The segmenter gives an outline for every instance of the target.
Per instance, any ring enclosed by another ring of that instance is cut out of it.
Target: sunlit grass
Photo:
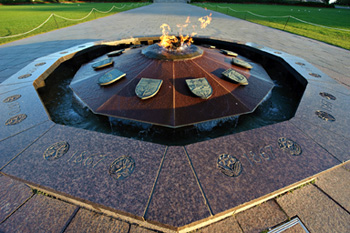
[[[350,49],[350,31],[344,31],[325,28],[303,23],[291,17],[274,18],[269,16],[288,16],[290,15],[302,20],[316,24],[323,25],[329,27],[350,30],[350,11],[345,9],[322,8],[295,6],[273,5],[249,4],[217,4],[211,3],[209,4],[195,4],[201,7],[206,7],[211,10],[217,11],[231,16],[247,20],[256,23],[283,30],[300,35],[321,41],[347,49]],[[262,17],[254,15],[255,14],[269,17]],[[234,12],[236,11],[244,11],[242,12]],[[247,13],[249,11],[254,14]]]
[[[39,29],[29,34],[22,36],[4,39],[0,38],[0,44],[6,43],[26,37],[46,32],[84,22],[97,18],[106,16],[138,7],[140,6],[134,3],[73,3],[69,4],[51,4],[29,5],[24,5],[8,6],[0,5],[0,37],[4,37],[23,33],[29,31],[43,23],[52,13],[71,19],[79,19],[85,17],[90,12],[93,7],[100,11],[108,11],[114,6],[123,9],[114,9],[109,13],[104,14],[94,11],[90,16],[83,20],[77,21],[68,21],[57,17],[53,17],[44,25]]]

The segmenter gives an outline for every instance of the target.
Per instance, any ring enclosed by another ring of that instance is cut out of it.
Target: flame
[[[174,36],[169,36],[169,31],[171,31],[171,29],[169,25],[167,24],[163,24],[159,27],[162,28],[162,36],[160,37],[161,41],[160,42],[160,46],[165,47],[163,48],[168,48],[172,47],[172,45],[178,42],[178,39]]]
[[[183,36],[183,29],[187,28],[191,23],[189,15],[184,23],[186,24],[179,24],[175,25],[179,28],[179,40],[176,36],[168,34],[172,31],[169,25],[164,23],[160,27],[162,30],[162,35],[160,38],[161,40],[159,44],[161,47],[172,50],[180,48],[183,48],[185,45],[190,46],[193,41],[193,37],[198,33],[194,32],[193,32],[189,35]],[[200,26],[203,30],[211,22],[212,18],[212,14],[210,12],[210,15],[199,18],[198,20],[201,24]],[[193,30],[195,31],[196,29],[196,25],[192,25]]]
[[[201,26],[199,26],[203,29],[207,27],[206,26],[210,24],[212,19],[212,13],[211,13],[207,16],[205,16],[198,19],[199,22],[201,22]]]

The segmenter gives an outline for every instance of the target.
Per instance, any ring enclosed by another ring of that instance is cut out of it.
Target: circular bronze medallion
[[[318,110],[314,113],[321,119],[327,121],[334,122],[336,120],[335,117],[328,113],[323,111]]]
[[[5,125],[15,125],[20,123],[27,118],[27,115],[25,114],[21,114],[17,115],[8,119],[5,123]]]
[[[321,96],[329,100],[336,100],[336,97],[331,94],[324,92],[319,93]]]
[[[321,75],[314,73],[309,73],[309,75],[314,77],[319,78],[321,77]]]
[[[238,159],[231,155],[227,154],[221,154],[218,158],[217,162],[217,166],[221,172],[227,176],[234,177],[236,177],[240,175],[242,171],[242,165],[240,161]]]
[[[68,142],[62,141],[63,142],[59,142],[55,143],[47,148],[45,151],[43,155],[44,159],[51,161],[52,160],[58,159],[68,152],[69,148],[69,146]]]
[[[17,100],[22,96],[18,94],[16,95],[10,96],[4,99],[3,102],[5,103],[9,103]]]
[[[42,66],[46,64],[46,62],[43,62],[35,64],[35,66]]]
[[[23,79],[27,78],[31,76],[31,74],[24,74],[26,75],[22,75],[17,78],[19,79]]]
[[[295,64],[302,66],[305,66],[305,64],[301,62],[296,62]]]
[[[278,139],[278,144],[279,146],[282,150],[287,152],[294,156],[297,156],[302,154],[302,150],[299,144],[298,144],[294,141],[290,139],[283,137],[282,137]]]
[[[126,178],[132,174],[134,170],[135,166],[135,162],[133,158],[129,156],[122,156],[118,158],[110,165],[109,172],[110,176],[117,180],[122,180]]]

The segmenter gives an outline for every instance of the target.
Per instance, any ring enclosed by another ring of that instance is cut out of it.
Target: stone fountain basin
[[[36,90],[44,86],[47,78],[61,64],[67,61],[78,66],[94,58],[125,44],[151,43],[160,37],[148,37],[106,42],[90,43],[64,50],[36,60],[9,78],[0,85],[0,119],[1,123],[0,138],[0,163],[1,173],[26,183],[35,188],[67,201],[150,228],[163,231],[189,231],[207,225],[276,196],[299,185],[310,181],[320,173],[337,166],[350,158],[350,146],[347,142],[350,137],[350,91],[303,59],[269,48],[252,43],[242,43],[204,38],[195,38],[200,43],[211,43],[216,46],[234,50],[253,60],[257,58],[270,59],[277,62],[300,83],[305,86],[305,91],[295,115],[292,119],[276,124],[185,146],[167,146],[84,130],[57,124],[52,122]],[[227,176],[217,166],[218,158],[223,154],[228,154],[236,158],[241,164],[241,172],[236,176]],[[134,170],[123,179],[116,179],[113,173],[113,163],[123,156],[131,157],[134,161]]]

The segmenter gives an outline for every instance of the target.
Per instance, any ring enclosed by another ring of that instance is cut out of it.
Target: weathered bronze
[[[122,180],[128,177],[133,173],[135,166],[135,162],[133,158],[129,156],[122,156],[118,158],[110,165],[109,172],[110,176],[117,180]]]
[[[55,143],[47,148],[44,153],[43,155],[44,159],[51,161],[51,160],[55,160],[61,157],[68,152],[70,146],[69,146],[68,142],[62,141],[63,142],[59,142]]]
[[[117,81],[126,75],[127,74],[122,72],[117,69],[113,69],[113,70],[106,73],[102,76],[99,78],[98,83],[99,84],[102,86],[111,84]]]
[[[249,63],[242,60],[236,58],[232,58],[232,64],[245,68],[250,69],[254,68],[252,66],[252,65],[249,64]]]
[[[124,51],[124,49],[119,50],[113,51],[107,54],[108,57],[112,57],[121,55]]]
[[[238,55],[238,54],[231,51],[225,50],[222,49],[221,52],[226,55],[229,56],[237,57]]]
[[[147,99],[151,98],[157,94],[162,84],[163,80],[157,79],[143,78],[142,77],[140,81],[137,85],[135,89],[135,92],[138,97],[144,100]]]
[[[218,158],[217,162],[217,166],[221,172],[227,176],[234,177],[236,177],[240,175],[242,171],[242,165],[240,161],[235,157],[229,154],[221,154]]]
[[[280,137],[278,140],[278,144],[281,149],[289,153],[294,156],[298,156],[302,154],[302,150],[299,144],[292,140],[284,137]]]
[[[336,120],[334,116],[328,113],[323,111],[317,110],[315,113],[319,118],[326,121],[333,122]]]
[[[115,62],[110,58],[106,59],[105,59],[101,61],[95,62],[97,63],[92,64],[92,66],[95,70],[104,68],[105,67],[112,65]]]
[[[192,93],[199,97],[203,99],[207,99],[211,96],[213,92],[212,88],[208,82],[206,78],[198,78],[196,79],[187,79],[186,82],[188,86]]]
[[[231,80],[242,85],[247,85],[249,84],[247,78],[242,74],[232,69],[229,69],[225,71],[221,74],[223,75],[230,80]]]

